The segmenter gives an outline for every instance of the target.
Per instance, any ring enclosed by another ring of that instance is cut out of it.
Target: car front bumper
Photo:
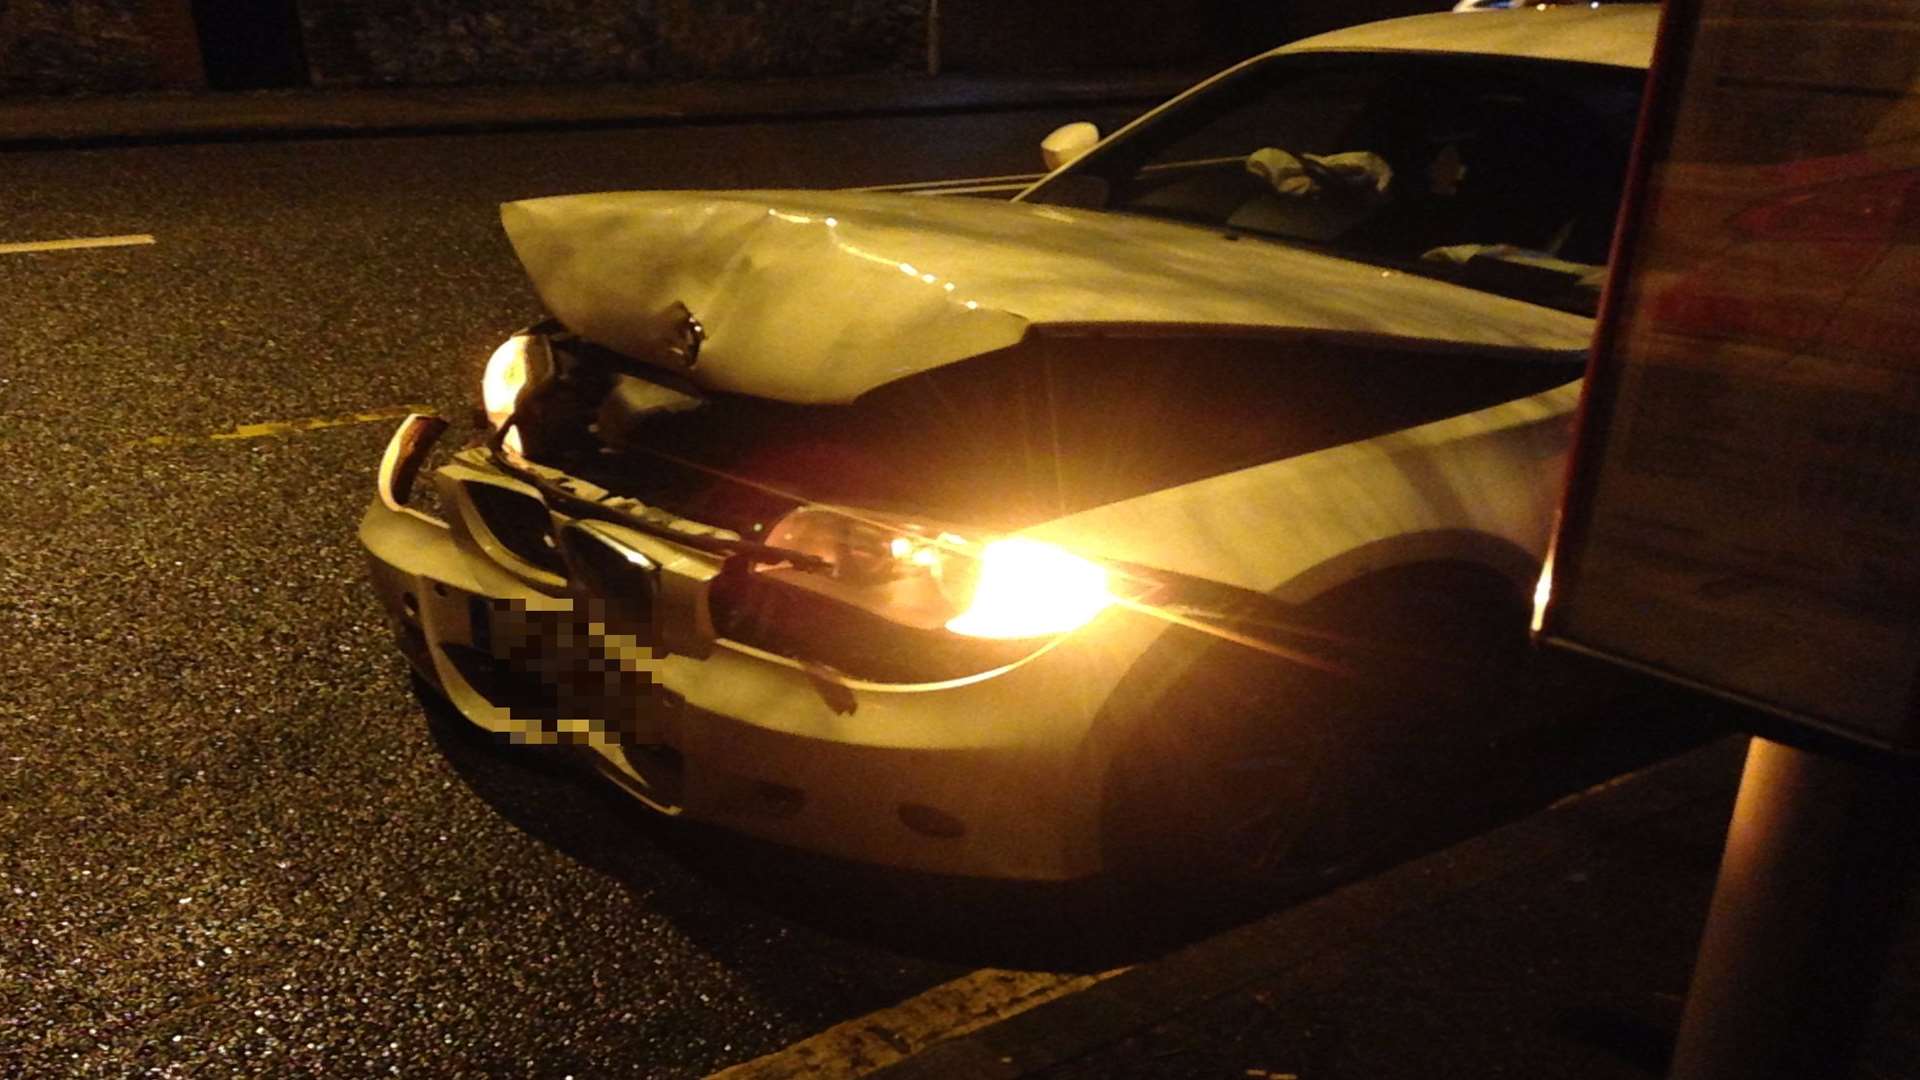
[[[645,647],[576,612],[568,583],[505,552],[474,500],[476,486],[516,486],[479,453],[463,452],[432,475],[446,521],[405,505],[405,481],[432,441],[403,423],[381,469],[381,489],[359,525],[373,579],[406,657],[468,720],[517,742],[574,742],[588,747],[599,770],[655,810],[715,824],[827,855],[927,872],[1035,880],[1067,880],[1099,871],[1101,790],[1109,753],[1098,721],[1115,684],[1163,627],[1119,608],[1023,662],[984,676],[929,685],[879,685],[848,681],[722,638],[700,657]]]

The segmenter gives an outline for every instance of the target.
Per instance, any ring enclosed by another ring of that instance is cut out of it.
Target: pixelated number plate
[[[532,610],[516,602],[475,599],[475,646],[492,659],[492,683],[486,695],[541,741],[612,741],[635,746],[659,743],[659,718],[667,696],[652,676],[656,655],[631,634],[608,633],[605,625],[581,609],[591,604],[578,601],[550,610]]]

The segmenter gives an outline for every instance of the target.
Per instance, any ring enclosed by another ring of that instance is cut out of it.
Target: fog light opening
[[[949,814],[924,804],[904,803],[898,807],[899,818],[906,826],[916,832],[938,839],[957,839],[965,834],[967,828],[960,820]]]
[[[777,818],[787,818],[795,816],[804,808],[805,794],[797,788],[767,781],[756,781],[753,788],[758,807],[762,812]]]

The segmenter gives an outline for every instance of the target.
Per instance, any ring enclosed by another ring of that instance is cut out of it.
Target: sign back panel
[[[1885,748],[1920,749],[1920,123],[1920,4],[1813,0],[1671,0],[1587,386],[1568,495],[1535,620],[1543,636],[1742,699],[1794,720]]]

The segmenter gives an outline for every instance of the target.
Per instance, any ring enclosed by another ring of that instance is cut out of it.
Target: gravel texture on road
[[[368,583],[355,531],[391,421],[355,422],[355,415],[423,404],[457,420],[450,443],[471,435],[481,363],[502,338],[541,314],[496,222],[502,199],[620,188],[843,186],[1028,172],[1040,137],[1064,120],[1090,118],[1111,129],[1125,110],[1073,110],[512,136],[366,139],[0,154],[0,243],[151,233],[154,245],[0,255],[0,755],[0,1076],[370,1075],[702,1076],[923,992],[977,966],[1091,973],[1138,960],[1236,916],[1223,909],[1085,908],[1077,895],[887,875],[793,856],[708,831],[670,826],[549,757],[503,752],[416,696]],[[1515,815],[1662,750],[1659,725],[1620,724],[1529,749],[1460,746],[1465,776],[1527,779],[1528,792],[1499,811]]]
[[[912,994],[971,967],[863,942],[863,893],[829,873],[810,887],[846,918],[825,928],[780,912],[778,893],[726,887],[699,865],[726,841],[664,828],[583,777],[473,741],[417,700],[368,586],[354,533],[391,420],[250,439],[193,441],[242,426],[425,403],[465,422],[483,357],[539,309],[498,229],[494,204],[511,197],[619,187],[847,184],[1025,170],[1039,135],[1069,116],[1012,116],[559,135],[158,148],[7,156],[5,241],[152,232],[155,246],[0,256],[0,508],[0,1071],[0,1075],[702,1075]]]

